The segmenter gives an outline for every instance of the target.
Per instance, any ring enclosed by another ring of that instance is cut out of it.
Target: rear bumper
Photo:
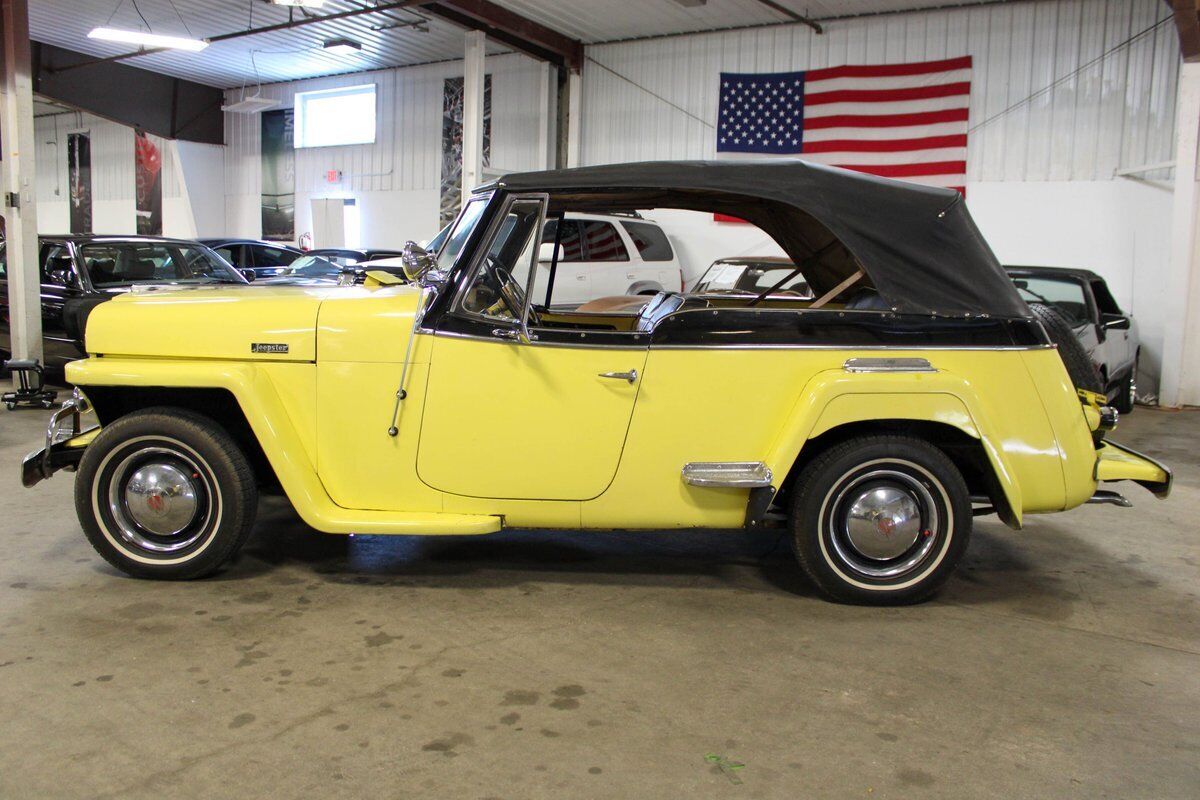
[[[1168,497],[1172,488],[1173,476],[1171,469],[1160,462],[1134,450],[1106,439],[1097,450],[1097,457],[1093,477],[1098,482],[1109,481],[1132,480],[1146,488],[1161,499]]]

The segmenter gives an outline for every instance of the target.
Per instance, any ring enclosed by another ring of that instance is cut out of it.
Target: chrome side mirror
[[[443,277],[436,269],[437,263],[437,257],[427,251],[415,242],[410,240],[405,244],[401,258],[402,268],[407,279],[412,282],[427,285],[431,283],[439,283]]]
[[[49,283],[65,287],[72,286],[71,274],[66,270],[52,270],[46,275]]]

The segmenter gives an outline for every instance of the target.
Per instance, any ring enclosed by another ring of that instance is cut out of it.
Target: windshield
[[[1027,302],[1039,302],[1052,305],[1065,314],[1073,325],[1083,324],[1090,321],[1087,302],[1082,283],[1069,278],[1033,277],[1021,277],[1013,279],[1021,295]]]
[[[341,267],[326,257],[315,255],[305,255],[295,260],[281,275],[288,277],[296,277],[311,278],[335,276],[341,272]]]
[[[169,242],[107,242],[82,245],[79,250],[84,267],[93,285],[97,288],[158,282],[181,283],[246,283],[245,278],[210,249],[201,245]]]
[[[448,237],[452,223],[442,228],[426,245],[424,248],[428,253],[437,254]]]
[[[437,252],[438,253],[436,269],[442,272],[448,272],[455,262],[482,215],[490,199],[490,195],[483,197],[474,197],[468,202]]]
[[[784,280],[791,273],[795,271],[795,266],[789,263],[751,263],[718,261],[713,264],[692,289],[692,294],[735,294],[756,295]],[[787,295],[811,300],[814,295],[802,274],[797,274],[773,292],[772,296]]]

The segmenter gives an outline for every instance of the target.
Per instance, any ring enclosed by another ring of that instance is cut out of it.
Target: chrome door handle
[[[636,369],[633,369],[627,372],[610,372],[600,373],[599,377],[611,379],[618,379],[625,380],[632,384],[638,379],[638,373]]]

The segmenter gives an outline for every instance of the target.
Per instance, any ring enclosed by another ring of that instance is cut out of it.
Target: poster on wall
[[[85,132],[68,134],[69,219],[70,233],[93,233],[90,133]]]
[[[261,173],[262,177],[261,208],[262,238],[266,240],[290,242],[294,240],[295,186],[294,114],[291,108],[262,112],[261,149]]]
[[[136,219],[136,230],[139,235],[162,235],[162,158],[160,148],[141,130],[135,132]]]
[[[440,192],[440,227],[449,224],[457,215],[461,204],[463,141],[464,78],[446,78],[444,85],[442,130],[442,162]],[[491,98],[492,76],[486,74],[484,83],[483,150],[482,159],[484,168],[490,166],[491,116]]]

